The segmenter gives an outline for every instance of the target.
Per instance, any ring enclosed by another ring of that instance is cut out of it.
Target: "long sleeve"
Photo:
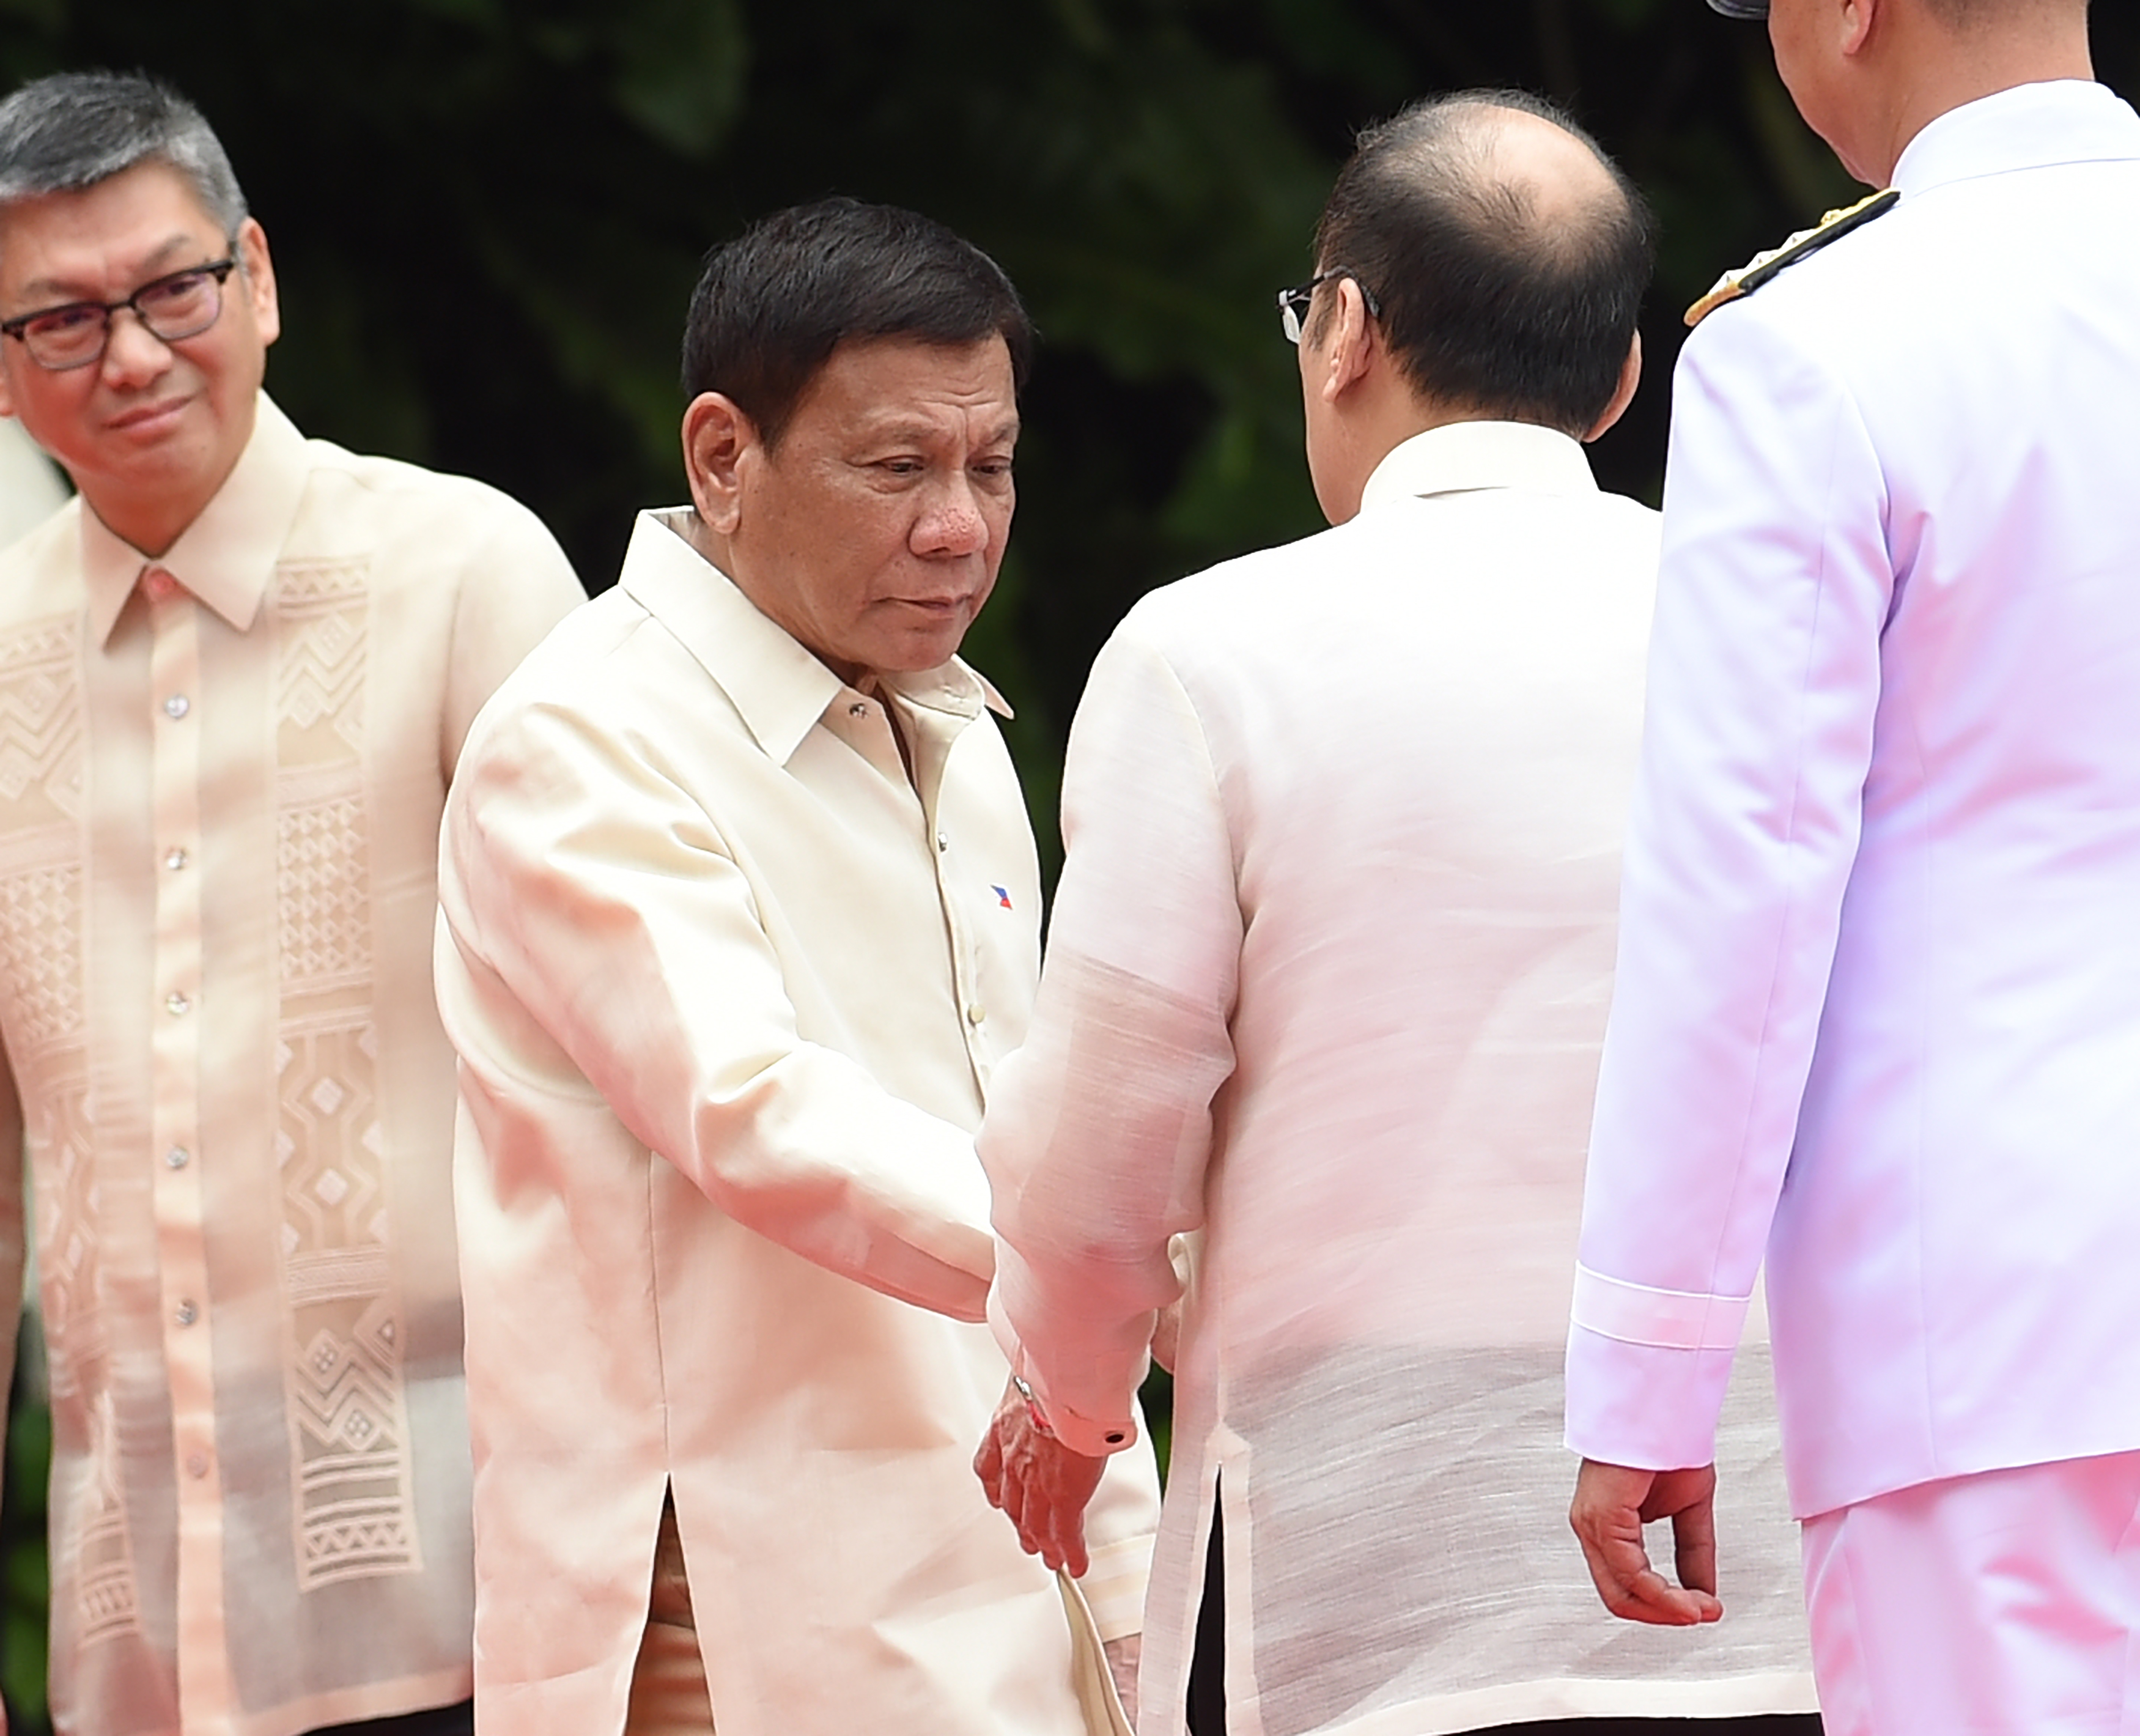
[[[1718,1408],[1792,1150],[1856,851],[1881,685],[1881,636],[1893,593],[1881,468],[1856,406],[1832,370],[1780,336],[1754,306],[1727,312],[1687,346],[1677,381],[1645,743],[1625,862],[1617,974],[1598,1093],[1568,1369],[1568,1442],[1590,1459],[1660,1469],[1708,1463]]]
[[[533,514],[517,508],[509,514],[501,514],[481,545],[472,552],[460,577],[442,718],[441,765],[449,781],[474,717],[495,689],[549,630],[586,599],[584,591],[561,548]]]
[[[1072,733],[1063,799],[1067,856],[1033,1026],[1023,1048],[1002,1070],[979,1140],[999,1241],[991,1317],[1009,1356],[1030,1381],[1063,1439],[1082,1452],[1103,1453],[1133,1437],[1131,1400],[1145,1367],[1155,1314],[1181,1293],[1169,1241],[1202,1224],[1214,1098],[1234,1067],[1229,1029],[1243,934],[1230,841],[1216,773],[1197,714],[1174,670],[1131,616],[1097,660]]]
[[[854,1060],[800,1038],[780,967],[745,877],[712,817],[671,777],[649,743],[558,707],[533,706],[503,721],[464,767],[447,817],[442,889],[444,922],[479,1003],[493,983],[520,1011],[453,1003],[462,990],[445,991],[448,1030],[481,1067],[486,1017],[532,1019],[638,1140],[673,1164],[729,1217],[822,1267],[891,1296],[965,1320],[980,1320],[991,1262],[985,1189],[967,1134],[886,1091]]]

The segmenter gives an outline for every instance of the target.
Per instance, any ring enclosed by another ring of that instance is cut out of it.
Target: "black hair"
[[[898,338],[962,349],[999,335],[1009,351],[1014,387],[1022,387],[1030,369],[1034,329],[1008,277],[990,257],[937,221],[902,208],[836,197],[772,213],[709,253],[690,302],[683,344],[682,385],[688,397],[721,392],[750,417],[768,446],[775,446],[807,387],[841,343]]]
[[[1639,191],[1585,130],[1553,104],[1521,91],[1474,91],[1426,99],[1361,135],[1328,199],[1315,236],[1318,270],[1345,269],[1373,297],[1392,356],[1421,395],[1475,412],[1545,424],[1581,436],[1603,415],[1616,391],[1655,260],[1654,220]],[[1553,221],[1539,213],[1534,186],[1496,175],[1491,161],[1493,110],[1512,110],[1550,121],[1588,148],[1608,175],[1612,194],[1585,201],[1575,218]]]

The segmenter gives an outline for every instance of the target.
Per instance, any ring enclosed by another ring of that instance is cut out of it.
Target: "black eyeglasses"
[[[32,360],[47,370],[66,370],[90,365],[101,358],[108,345],[112,315],[122,309],[130,310],[150,333],[164,344],[198,335],[214,324],[220,315],[223,281],[236,267],[234,256],[154,278],[126,297],[110,302],[80,302],[42,309],[0,321],[0,332],[21,341]]]
[[[1379,302],[1373,292],[1349,267],[1338,267],[1319,272],[1303,284],[1279,290],[1275,299],[1286,341],[1297,346],[1302,341],[1303,330],[1315,289],[1324,282],[1348,277],[1357,284],[1370,316],[1381,317]]]

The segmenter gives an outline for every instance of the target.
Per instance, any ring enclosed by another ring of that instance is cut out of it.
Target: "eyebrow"
[[[200,248],[199,237],[182,233],[172,236],[146,256],[144,264],[148,274],[142,280],[145,284],[164,274],[170,259]],[[99,299],[87,294],[80,279],[71,282],[62,278],[47,277],[34,279],[22,286],[18,292],[25,297],[60,297],[62,304]]]

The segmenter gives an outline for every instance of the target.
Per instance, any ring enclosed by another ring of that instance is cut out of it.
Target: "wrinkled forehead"
[[[822,414],[877,435],[943,434],[956,428],[965,438],[980,442],[1014,439],[1018,425],[1015,382],[1008,346],[999,335],[993,334],[971,345],[945,345],[901,336],[842,340],[815,374],[798,402],[798,415]]]

